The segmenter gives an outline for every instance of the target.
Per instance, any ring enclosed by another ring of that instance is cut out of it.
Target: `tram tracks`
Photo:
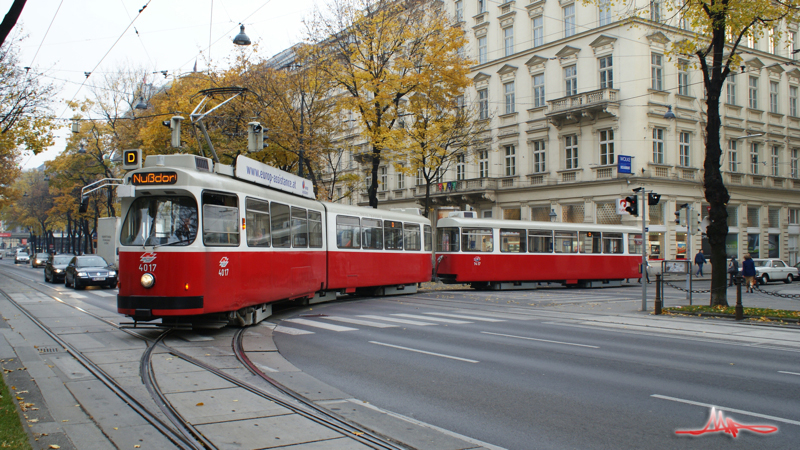
[[[146,348],[140,357],[139,374],[151,398],[140,399],[94,361],[64,339],[22,305],[1,289],[1,294],[44,332],[154,428],[177,447],[183,449],[216,449],[217,445],[201,431],[186,419],[159,386],[158,379],[153,363],[153,356],[158,349],[202,369],[203,373],[210,373],[268,402],[279,406],[371,448],[379,449],[404,450],[408,448],[359,425],[346,420],[285,387],[261,371],[248,357],[243,343],[247,328],[237,330],[232,338],[231,347],[238,361],[250,372],[266,382],[280,393],[275,394],[238,378],[223,370],[169,345],[166,339],[176,330],[164,330],[154,338],[131,329],[121,328],[119,324],[72,304],[66,302],[40,288],[35,281],[12,275],[12,279],[51,298],[64,305],[70,307],[130,336],[145,342]],[[151,400],[155,405],[147,405]]]

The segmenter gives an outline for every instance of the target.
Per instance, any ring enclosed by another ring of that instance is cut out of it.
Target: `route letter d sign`
[[[142,168],[141,153],[141,149],[130,149],[128,150],[124,150],[122,155],[123,161],[122,165],[124,170],[134,170]]]

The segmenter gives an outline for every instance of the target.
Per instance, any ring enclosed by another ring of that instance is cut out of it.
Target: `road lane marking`
[[[397,325],[376,322],[346,317],[336,316],[327,316],[320,318],[331,320],[359,325],[381,328],[397,327]]]
[[[332,331],[340,332],[345,331],[357,331],[358,329],[354,328],[324,323],[307,320],[297,318],[299,319],[287,319],[283,321],[314,327],[320,328]]]
[[[778,373],[780,373],[794,375],[800,376],[800,373],[797,373],[785,371],[778,371]]]
[[[90,291],[96,295],[103,297],[116,297],[116,294],[112,294],[105,291],[100,290],[96,291]]]
[[[504,334],[483,331],[480,333],[490,335],[506,337],[527,340],[559,344],[574,346],[576,346],[599,349],[601,347],[595,346],[582,344],[572,343],[557,341],[541,339],[519,336]]]
[[[435,323],[415,321],[406,319],[400,319],[396,318],[386,317],[371,315],[358,315],[360,317],[377,320],[399,323],[410,325],[425,326],[432,325],[436,325]]]
[[[735,413],[757,417],[800,426],[800,421],[796,421],[768,415],[742,410],[716,405],[698,402],[655,394],[650,396],[652,397],[665,400],[710,408],[714,407],[718,410],[723,410],[731,413]]]
[[[426,317],[418,315],[406,314],[391,314],[394,316],[404,317],[414,319],[420,319],[438,322],[454,324],[469,324],[474,322],[441,318]]]
[[[463,315],[456,314],[440,313],[426,313],[424,314],[437,316],[450,317],[460,319],[489,322],[504,322],[505,320],[485,318]]]
[[[69,295],[70,297],[79,299],[82,298],[86,298],[88,297],[82,294],[74,293],[68,293],[65,295]]]
[[[438,353],[430,352],[422,350],[399,346],[375,341],[369,341],[369,343],[399,349],[418,353],[446,358],[456,360],[473,363],[479,363],[479,361],[447,355]]]
[[[292,335],[296,335],[315,334],[314,332],[287,327],[282,326],[278,325],[273,330],[273,332],[277,332]]]

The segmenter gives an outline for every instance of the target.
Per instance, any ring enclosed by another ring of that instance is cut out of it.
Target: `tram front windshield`
[[[197,203],[194,198],[186,196],[156,196],[152,197],[140,197],[136,199],[129,210],[122,227],[119,244],[129,246],[140,246],[189,245],[196,239],[198,228],[198,212]]]

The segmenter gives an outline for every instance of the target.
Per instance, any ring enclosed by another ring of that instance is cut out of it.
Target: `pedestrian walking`
[[[756,273],[755,264],[751,257],[749,253],[744,254],[744,260],[742,263],[742,272],[745,279],[746,288],[747,288],[746,292],[750,293],[753,292],[754,284]]]
[[[706,260],[703,254],[702,255],[702,251],[698,251],[694,259],[694,263],[697,265],[698,269],[697,276],[702,277],[703,275],[702,268],[703,270],[703,265],[705,264]]]
[[[733,256],[730,261],[728,267],[728,271],[730,278],[729,282],[729,286],[734,286],[735,278],[738,273],[739,269],[739,265],[737,260],[735,256]]]

